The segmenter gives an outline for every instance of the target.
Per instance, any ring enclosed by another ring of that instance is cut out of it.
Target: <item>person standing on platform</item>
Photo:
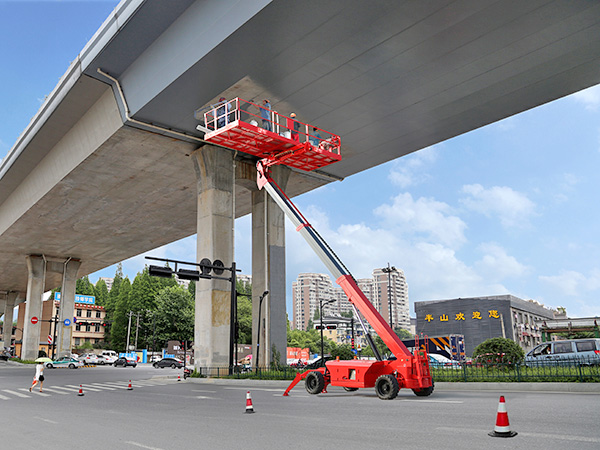
[[[43,372],[44,368],[44,364],[40,361],[36,366],[36,372],[34,376],[32,385],[29,389],[30,393],[32,390],[38,383],[38,381],[40,385],[39,389],[39,392],[43,392],[42,388],[43,388],[44,377]]]
[[[262,106],[260,106],[260,113],[262,120],[262,128],[268,131],[272,131],[271,124],[270,116],[271,112],[271,107],[270,103],[268,99],[264,99],[262,103]]]
[[[287,119],[287,128],[290,129],[292,139],[299,143],[299,134],[298,132],[300,128],[301,124],[297,121],[295,120],[296,116],[295,112],[292,112],[289,119]]]
[[[220,128],[226,125],[228,118],[228,114],[231,109],[231,104],[227,103],[225,97],[221,97],[219,100],[219,104],[221,105],[217,110],[217,127]]]

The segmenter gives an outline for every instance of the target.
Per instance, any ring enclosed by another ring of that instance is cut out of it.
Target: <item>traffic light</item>
[[[325,327],[329,330],[333,330],[337,329],[337,325],[328,325]]]
[[[355,341],[353,336],[351,339],[351,349],[354,350],[355,348]]]

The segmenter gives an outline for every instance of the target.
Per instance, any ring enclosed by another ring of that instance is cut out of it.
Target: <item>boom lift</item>
[[[411,353],[359,288],[355,280],[343,263],[271,177],[269,168],[274,165],[284,164],[308,171],[340,160],[340,137],[317,129],[301,123],[298,137],[286,133],[298,128],[284,116],[271,111],[271,131],[258,127],[258,122],[253,123],[252,114],[240,106],[248,103],[258,109],[257,105],[236,98],[229,102],[233,107],[219,111],[219,107],[205,113],[205,139],[261,157],[257,164],[257,182],[259,189],[265,189],[319,257],[345,292],[364,331],[368,341],[376,356],[376,360],[344,360],[327,361],[324,367],[298,374],[283,394],[287,397],[293,387],[304,378],[307,391],[313,395],[326,391],[328,385],[343,387],[346,391],[354,391],[360,388],[374,387],[377,394],[381,399],[392,399],[396,397],[400,388],[412,389],[417,396],[429,396],[434,388],[429,369],[427,352],[415,344],[415,353]],[[361,314],[382,339],[394,356],[386,361],[382,359],[362,319]],[[250,116],[250,124],[243,120],[244,113]],[[218,120],[227,114],[227,123]],[[282,119],[287,119],[281,127]]]

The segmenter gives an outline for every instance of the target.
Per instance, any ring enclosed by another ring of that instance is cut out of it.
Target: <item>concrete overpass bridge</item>
[[[600,3],[583,0],[514,0],[414,1],[310,0],[299,2],[256,0],[123,0],[77,57],[0,165],[0,311],[11,317],[15,303],[27,299],[22,357],[36,357],[40,327],[27,319],[40,314],[42,291],[62,285],[61,318],[72,318],[76,279],[138,254],[197,233],[197,256],[233,262],[233,220],[252,213],[254,298],[269,289],[264,308],[265,325],[260,341],[285,351],[285,251],[283,214],[254,185],[254,162],[251,156],[206,144],[193,111],[223,98],[270,99],[274,109],[285,114],[295,110],[299,119],[341,135],[343,161],[311,174],[279,167],[274,175],[291,197],[596,84],[600,82]],[[201,366],[227,364],[229,309],[228,287],[221,281],[204,281],[197,285],[195,357]],[[59,327],[58,351],[67,351],[71,344],[71,327]],[[253,338],[256,342],[258,301],[254,302]]]

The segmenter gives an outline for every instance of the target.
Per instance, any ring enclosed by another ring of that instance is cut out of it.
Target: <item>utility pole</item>
[[[137,350],[138,346],[138,340],[139,326],[140,312],[138,312],[137,315],[136,333],[135,342],[135,350]]]
[[[394,266],[390,266],[389,261],[388,264],[387,268],[383,268],[381,269],[383,272],[388,274],[388,296],[389,314],[389,318],[390,328],[394,329],[393,322],[392,308],[391,289],[391,272],[396,272],[397,270]]]
[[[130,352],[129,351],[130,338],[131,324],[131,320],[133,313],[132,311],[129,311],[128,316],[129,316],[128,325],[127,337],[126,346],[126,353]]]

